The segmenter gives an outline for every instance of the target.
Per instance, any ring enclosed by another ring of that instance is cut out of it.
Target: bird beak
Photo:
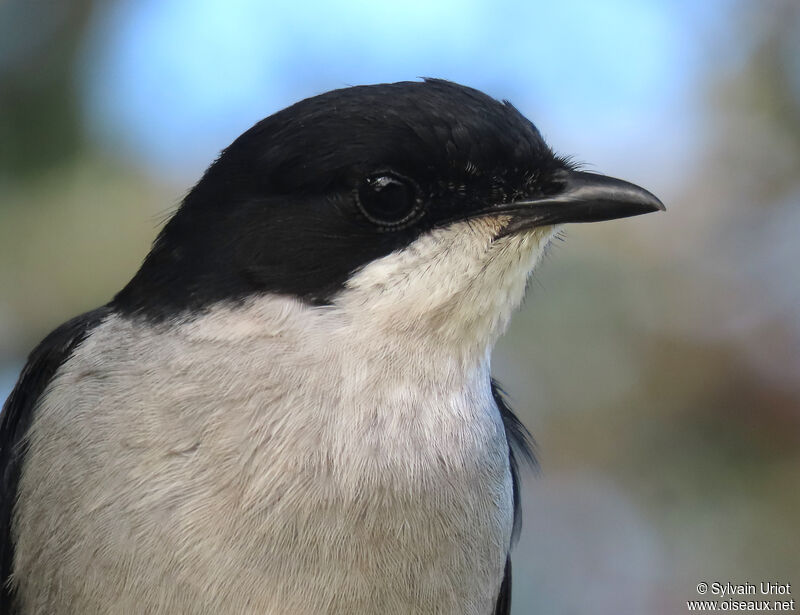
[[[557,179],[559,186],[557,192],[533,199],[516,201],[496,206],[494,212],[512,214],[512,218],[502,234],[506,235],[535,227],[566,223],[593,222],[627,217],[665,210],[663,203],[650,192],[634,184],[621,180],[594,173],[574,171],[566,171]]]

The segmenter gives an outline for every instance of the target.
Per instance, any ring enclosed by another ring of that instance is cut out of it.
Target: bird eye
[[[395,229],[402,228],[417,219],[422,212],[422,205],[416,184],[409,179],[390,173],[381,173],[366,178],[359,187],[357,195],[359,208],[369,221],[375,224],[388,229]]]

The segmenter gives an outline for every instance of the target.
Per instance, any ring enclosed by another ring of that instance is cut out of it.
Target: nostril
[[[543,184],[540,189],[543,196],[552,196],[563,192],[567,184],[566,177],[562,178],[553,178]]]
[[[566,188],[568,183],[569,172],[563,169],[556,169],[555,171],[539,177],[537,182],[536,188],[540,195],[547,197],[562,193]]]

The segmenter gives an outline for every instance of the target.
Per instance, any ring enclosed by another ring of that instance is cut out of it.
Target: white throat
[[[528,279],[555,231],[554,227],[537,228],[528,233],[495,239],[507,220],[486,218],[462,222],[428,233],[402,250],[370,263],[350,278],[344,291],[335,298],[335,309],[351,322],[355,336],[369,335],[371,344],[382,339],[393,345],[400,339],[420,345],[426,356],[440,356],[470,363],[485,360],[499,337],[506,330],[511,316],[523,299]]]

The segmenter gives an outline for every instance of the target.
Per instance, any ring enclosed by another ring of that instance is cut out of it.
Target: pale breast
[[[419,379],[420,370],[388,370],[377,359],[356,365],[345,345],[323,344],[295,331],[290,319],[275,324],[270,335],[254,336],[244,321],[236,339],[212,334],[213,327],[151,327],[111,317],[91,335],[58,374],[36,412],[16,510],[16,578],[26,612],[75,613],[409,613],[490,614],[501,581],[512,525],[511,481],[505,432],[491,397],[486,367],[440,374],[440,381]],[[50,579],[50,584],[26,583],[27,579]]]

